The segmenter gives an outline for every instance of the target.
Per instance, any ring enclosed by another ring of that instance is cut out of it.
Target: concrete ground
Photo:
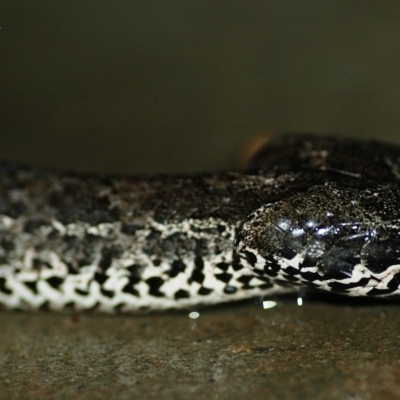
[[[109,172],[185,172],[236,167],[238,157],[249,137],[258,132],[306,131],[388,139],[400,142],[400,4],[393,0],[383,4],[341,1],[229,2],[190,1],[102,2],[86,0],[24,2],[2,1],[0,25],[0,157],[69,169]],[[277,299],[277,306],[263,311],[258,301],[200,310],[200,318],[191,320],[186,312],[136,316],[70,315],[0,312],[0,398],[86,398],[313,399],[400,399],[400,324],[398,303],[364,303],[305,297],[302,307],[292,297]]]

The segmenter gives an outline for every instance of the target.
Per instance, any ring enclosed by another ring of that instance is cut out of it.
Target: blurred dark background
[[[0,11],[0,157],[78,170],[133,172],[184,172],[231,167],[247,140],[257,132],[305,131],[400,140],[400,3],[394,0],[385,2],[339,1],[283,1],[244,2],[184,1],[7,1],[2,0]]]

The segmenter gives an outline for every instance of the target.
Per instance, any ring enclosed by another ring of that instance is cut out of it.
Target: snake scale
[[[238,300],[256,296],[295,292],[305,288],[319,289],[350,296],[392,296],[400,293],[400,147],[375,141],[360,141],[302,134],[278,137],[266,145],[253,157],[247,170],[204,174],[141,177],[119,176],[101,176],[59,172],[0,161],[0,303],[7,308],[63,310],[67,309],[118,312],[180,308]]]

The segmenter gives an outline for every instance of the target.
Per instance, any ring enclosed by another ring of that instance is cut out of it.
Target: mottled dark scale
[[[106,297],[111,298],[114,296],[115,292],[113,291],[108,290],[103,288],[102,287],[100,291],[102,295]]]
[[[191,284],[192,282],[196,282],[202,284],[205,278],[205,277],[204,273],[200,270],[198,269],[194,269],[192,273],[190,278],[188,279],[188,283]]]
[[[221,270],[225,272],[229,269],[230,266],[231,265],[225,262],[219,262],[221,263],[217,263],[216,266],[217,267]]]
[[[206,296],[213,292],[213,289],[204,287],[202,287],[198,290],[198,294],[202,296]]]
[[[2,239],[0,243],[1,248],[3,248],[6,252],[13,251],[15,249],[15,245],[13,241],[9,239]]]
[[[180,260],[174,260],[171,265],[171,267],[167,272],[168,275],[172,278],[176,277],[179,273],[184,272],[186,268],[186,265]]]
[[[291,266],[289,266],[284,269],[284,272],[289,275],[299,275],[300,273],[301,272],[297,269]]]
[[[215,276],[217,279],[223,282],[228,283],[232,278],[232,274],[226,273],[216,273]]]
[[[63,238],[63,240],[67,245],[72,247],[77,245],[78,244],[80,240],[77,236],[73,235],[65,235]]]
[[[271,282],[271,279],[269,277],[265,276],[257,276],[257,279],[264,282]]]
[[[180,252],[185,253],[193,253],[196,247],[196,242],[194,239],[186,237],[182,237],[182,238],[179,244],[179,248]]]
[[[94,275],[94,280],[100,284],[101,285],[102,285],[108,280],[108,276],[103,273],[98,273],[97,271]]]
[[[109,211],[111,218],[111,222],[115,220],[120,220],[124,215],[123,209],[122,211],[121,208],[117,206],[112,206]]]
[[[139,264],[133,264],[131,265],[126,267],[127,271],[129,271],[131,275],[130,278],[131,280],[134,279],[136,284],[137,283],[140,281],[140,277],[145,267]]]
[[[243,269],[243,265],[242,265],[240,256],[235,252],[233,254],[232,263],[232,267],[234,271],[239,271]]]
[[[105,270],[111,266],[112,261],[112,257],[110,254],[106,253],[107,254],[103,254],[102,258],[99,263],[99,267],[103,270]]]
[[[155,253],[159,240],[161,233],[155,229],[151,228],[151,232],[147,235],[146,240],[146,244],[144,248],[143,247],[143,252],[148,255],[151,256]]]
[[[110,222],[114,221],[109,209],[109,203],[104,195],[97,197],[94,189],[99,185],[99,180],[88,176],[86,178],[87,185],[83,185],[79,176],[67,175],[65,173],[62,179],[63,187],[62,193],[54,193],[52,200],[52,205],[58,210],[57,217],[65,223],[72,223],[78,221],[82,221],[94,225]]]
[[[280,251],[280,256],[288,260],[292,260],[298,253],[294,250],[289,248],[286,248]]]
[[[27,233],[31,233],[35,230],[39,228],[44,225],[48,225],[48,223],[46,220],[39,218],[31,218],[25,223],[24,228],[24,232]]]
[[[53,287],[53,288],[58,290],[64,281],[64,279],[59,277],[53,276],[55,277],[48,278],[46,281],[49,285]]]
[[[0,277],[0,292],[7,295],[11,295],[12,294],[12,290],[7,287],[6,282],[7,282],[5,278],[4,277]]]
[[[135,284],[139,282],[133,282],[131,281],[127,284],[126,284],[122,290],[123,293],[128,293],[133,295],[140,298],[138,290],[135,288]]]
[[[311,254],[306,254],[303,260],[300,264],[300,268],[302,268],[315,267],[318,260],[317,258],[310,255]]]
[[[87,266],[91,264],[91,262],[89,258],[84,257],[79,259],[76,262],[77,266],[80,267]]]
[[[105,270],[110,267],[114,258],[118,258],[121,254],[121,249],[118,248],[114,246],[113,246],[109,248],[106,247],[102,249],[102,257],[99,263],[100,268],[104,270]]]
[[[244,253],[246,257],[246,259],[249,263],[250,265],[255,266],[256,262],[257,262],[257,258],[255,254],[253,252],[245,251]]]
[[[195,239],[195,245],[196,243],[195,249],[195,253],[198,257],[202,257],[208,254],[208,243],[206,239],[201,238],[199,239]]]
[[[133,235],[138,231],[143,229],[144,227],[144,225],[143,224],[131,223],[123,223],[121,226],[121,232],[127,235]]]
[[[288,275],[286,274],[281,276],[283,277],[283,278],[288,281],[293,282],[298,282],[299,280],[299,278],[292,275]]]
[[[44,250],[46,250],[47,246],[47,244],[43,242],[40,242],[35,244],[34,243],[33,248],[34,250],[39,253],[40,252]]]
[[[277,263],[279,262],[271,262],[267,261],[267,262],[264,266],[264,271],[267,273],[277,273],[281,270],[281,266]]]
[[[53,229],[49,232],[51,233],[48,233],[47,238],[50,242],[51,241],[58,239],[60,237],[60,233],[55,229]]]
[[[105,195],[106,196],[100,196],[97,201],[98,206],[102,208],[103,209],[107,209],[109,208],[111,203],[109,197]]]
[[[227,285],[224,289],[224,293],[228,294],[232,294],[236,293],[238,289],[236,287],[229,285]]]
[[[264,268],[263,274],[264,273],[269,277],[273,278],[277,276],[278,276],[278,272],[275,271],[266,266]],[[262,273],[261,271],[257,270],[255,271],[259,271],[257,272]]]
[[[246,285],[250,285],[249,284],[254,277],[253,275],[244,275],[240,276],[238,279],[237,278],[238,282],[243,283],[246,287]]]
[[[300,274],[302,278],[308,281],[312,282],[317,280],[321,280],[321,276],[316,273],[315,273],[308,271],[301,271]]]
[[[8,216],[15,219],[23,215],[27,212],[28,208],[26,204],[25,203],[21,201],[16,201],[18,202],[12,203],[10,204],[7,209],[4,210],[3,213]]]
[[[202,258],[203,257],[197,256],[196,256],[194,261],[196,269],[201,270],[204,268],[204,262]]]
[[[92,225],[97,225],[103,223],[112,223],[115,219],[112,214],[111,210],[105,210],[99,209],[97,210],[91,211],[91,215],[89,216],[86,215],[87,211],[86,211],[85,215],[82,219],[83,222],[86,222]],[[90,207],[87,208],[90,209]]]
[[[178,249],[180,246],[179,239],[181,235],[180,233],[176,232],[165,238],[161,243],[161,249],[162,253],[169,254],[176,254]]]
[[[55,216],[55,217],[60,223],[64,225],[68,225],[70,223],[74,222],[74,220],[69,218],[68,215],[58,212],[57,212]]]
[[[258,286],[261,289],[268,289],[273,287],[274,285],[272,281],[268,282],[267,282]]]
[[[75,293],[77,293],[79,295],[83,296],[87,296],[89,295],[89,291],[80,289],[81,288],[75,288]]]
[[[160,290],[160,288],[163,284],[164,283],[163,279],[162,279],[158,277],[153,277],[146,280],[146,282],[149,287],[149,294],[154,296],[157,297],[161,297],[165,296]]]
[[[188,291],[180,289],[180,290],[177,291],[174,296],[175,299],[180,299],[189,298],[190,296]]]
[[[218,226],[217,224],[217,229],[220,234],[226,231],[226,226],[219,224]]]
[[[216,246],[214,250],[214,254],[217,255],[221,254],[222,252],[222,251],[219,246]]]
[[[33,259],[32,260],[32,268],[36,270],[38,270],[43,269],[41,268],[47,264],[48,263],[43,262],[41,259],[35,258]]]
[[[154,242],[158,241],[159,237],[161,236],[161,232],[153,228],[151,228],[149,233],[146,237],[146,240],[150,242]]]
[[[91,244],[98,242],[100,242],[104,240],[104,238],[100,235],[99,235],[92,233],[86,233],[85,236],[86,240]]]
[[[23,284],[35,294],[39,293],[38,292],[37,287],[37,282],[35,281],[23,281]]]
[[[387,285],[389,289],[394,290],[398,289],[400,284],[400,273],[396,273],[393,277],[388,283],[388,285]]]
[[[73,263],[69,262],[65,262],[66,265],[68,269],[68,274],[74,275],[78,273],[79,272],[79,268],[76,267]],[[88,264],[83,264],[86,265],[90,265]]]
[[[278,272],[281,268],[279,264],[277,259],[271,254],[264,257],[266,261],[266,264],[264,268],[270,271]]]

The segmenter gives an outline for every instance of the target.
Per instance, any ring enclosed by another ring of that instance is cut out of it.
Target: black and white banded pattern
[[[249,170],[182,176],[131,177],[121,176],[106,177],[63,173],[6,162],[0,162],[0,304],[10,308],[34,309],[41,308],[132,312],[194,306],[296,291],[300,288],[320,289],[352,296],[386,296],[400,294],[400,148],[382,143],[298,135],[279,138],[271,142],[252,159]]]

